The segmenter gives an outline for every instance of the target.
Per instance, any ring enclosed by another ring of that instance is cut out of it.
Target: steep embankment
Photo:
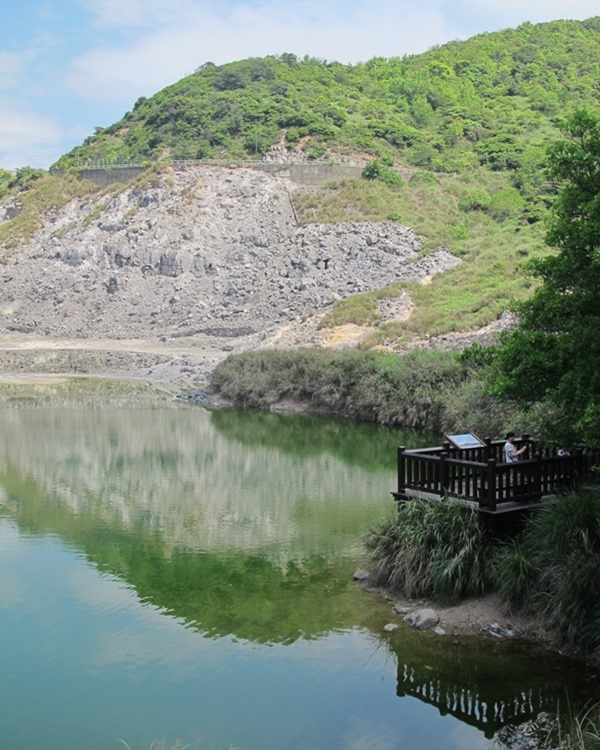
[[[120,372],[163,379],[202,379],[210,367],[229,351],[261,346],[303,342],[290,334],[308,319],[317,320],[336,299],[355,293],[379,288],[395,281],[424,280],[460,261],[444,249],[421,258],[419,243],[412,230],[393,222],[299,226],[290,199],[297,186],[285,179],[243,168],[190,167],[163,173],[146,184],[136,183],[116,192],[87,195],[50,212],[31,242],[3,252],[4,265],[0,327],[1,366],[5,372],[18,370],[96,372]],[[404,314],[398,300],[387,300],[389,315]],[[18,198],[3,215],[8,222],[18,209]],[[323,344],[312,324],[310,341]]]

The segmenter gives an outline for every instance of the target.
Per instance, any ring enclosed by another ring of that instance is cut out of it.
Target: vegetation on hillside
[[[421,170],[414,173],[409,182],[401,187],[393,187],[377,180],[349,180],[330,184],[323,189],[308,191],[293,198],[301,222],[370,221],[398,220],[416,231],[425,253],[444,247],[463,260],[462,264],[434,278],[431,284],[393,284],[384,289],[353,296],[337,302],[321,322],[322,327],[349,323],[374,326],[378,330],[364,342],[365,348],[379,344],[397,347],[414,337],[422,338],[459,330],[473,330],[497,320],[513,300],[524,300],[530,295],[534,282],[523,270],[523,263],[548,252],[544,245],[543,222],[536,220],[544,215],[546,208],[533,208],[510,183],[508,175],[480,167],[461,175],[438,176]],[[402,290],[408,291],[414,304],[410,318],[402,321],[386,322],[376,315],[377,298],[398,296]]]
[[[423,54],[348,65],[289,54],[244,60],[221,66],[205,63],[193,74],[146,99],[142,97],[120,121],[98,131],[56,164],[68,172],[91,163],[146,162],[183,158],[236,160],[261,157],[274,143],[306,158],[356,158],[369,162],[363,180],[344,181],[294,198],[301,222],[392,220],[413,227],[426,252],[446,246],[466,263],[428,284],[407,287],[415,305],[408,321],[387,323],[376,316],[376,297],[400,295],[399,286],[338,302],[321,325],[370,324],[377,329],[364,345],[399,348],[410,339],[479,328],[497,319],[513,300],[526,300],[537,282],[522,271],[523,263],[545,254],[542,222],[555,195],[555,185],[544,174],[547,145],[556,137],[560,116],[579,104],[596,107],[600,91],[600,16],[583,22],[565,21],[519,27],[437,47]],[[12,244],[31,235],[12,221],[3,227],[5,241]],[[404,185],[391,165],[415,170],[410,182]]]
[[[49,173],[42,170],[25,167],[16,171],[14,175],[0,171],[0,198],[8,194],[12,194],[16,208],[14,217],[7,221],[0,223],[0,247],[8,250],[29,241],[35,232],[43,226],[46,214],[51,209],[58,209],[74,198],[98,190],[97,186],[70,175],[63,176]]]
[[[364,180],[339,183],[296,198],[300,221],[397,220],[415,229],[426,252],[442,245],[464,258],[466,265],[438,278],[429,286],[413,285],[409,290],[416,307],[408,321],[388,324],[373,318],[373,293],[337,304],[322,325],[372,322],[379,329],[364,345],[400,346],[411,338],[478,328],[496,320],[512,300],[526,300],[536,283],[522,271],[522,263],[544,253],[542,222],[556,190],[544,173],[547,145],[557,137],[559,118],[578,105],[596,106],[600,96],[600,16],[589,20],[531,24],[436,47],[423,54],[388,59],[376,58],[354,66],[288,54],[244,60],[220,66],[205,62],[196,72],[146,99],[142,97],[120,121],[98,131],[56,164],[65,169],[101,162],[151,162],[162,159],[260,159],[274,144],[291,151],[291,158],[328,159],[357,158],[368,162]],[[416,170],[408,186],[403,185],[392,165]],[[399,293],[399,286],[384,291],[390,296]]]
[[[560,188],[553,207],[546,237],[547,244],[558,249],[558,253],[530,262],[529,271],[541,282],[531,297],[517,306],[518,322],[516,329],[506,334],[492,356],[491,377],[491,392],[529,406],[543,407],[548,413],[550,428],[568,441],[583,439],[595,445],[600,444],[600,118],[580,108],[564,125],[565,138],[556,142],[549,151],[549,173]]]
[[[274,144],[301,149],[306,156],[317,159],[330,151],[336,155],[359,154],[392,158],[394,162],[444,172],[462,171],[481,165],[495,171],[511,171],[516,187],[525,191],[530,199],[537,198],[537,167],[543,158],[544,142],[553,135],[555,120],[567,108],[596,101],[600,90],[600,16],[583,22],[563,21],[537,25],[526,23],[515,29],[473,37],[465,42],[451,42],[422,54],[388,59],[377,58],[353,66],[289,54],[249,59],[218,66],[206,61],[191,75],[148,98],[140,98],[122,120],[98,131],[56,164],[61,167],[77,166],[90,161],[153,161],[163,158],[259,158]]]

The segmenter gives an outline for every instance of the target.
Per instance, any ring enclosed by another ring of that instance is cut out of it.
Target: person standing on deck
[[[504,458],[506,463],[512,463],[517,461],[521,455],[527,451],[528,445],[526,444],[518,450],[514,444],[515,434],[513,431],[506,434],[506,441],[504,445]]]

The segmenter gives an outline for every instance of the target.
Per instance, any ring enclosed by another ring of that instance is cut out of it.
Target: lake
[[[580,663],[508,640],[437,635],[412,631],[391,611],[391,602],[351,580],[354,570],[364,564],[361,539],[372,523],[394,510],[395,447],[430,444],[432,437],[313,416],[203,409],[178,403],[41,402],[18,399],[0,408],[0,628],[0,726],[6,747],[83,750],[171,748],[186,745],[203,750],[406,750],[461,749],[532,747],[545,730],[545,713],[557,705],[600,697],[596,672]],[[401,622],[396,632],[383,630],[389,622]]]

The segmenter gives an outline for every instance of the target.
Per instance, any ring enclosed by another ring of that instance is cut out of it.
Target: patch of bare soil
[[[380,595],[390,603],[390,613],[391,621],[402,620],[405,615],[416,611],[429,609],[434,610],[439,619],[434,631],[442,637],[446,635],[482,635],[500,639],[515,638],[526,642],[535,643],[553,650],[558,650],[555,639],[542,621],[533,617],[514,614],[507,614],[497,593],[466,600],[451,606],[443,606],[427,600],[418,600],[406,599],[396,593],[383,589],[368,587],[374,595]]]
[[[447,607],[436,606],[440,619],[441,626],[449,632],[462,633],[487,633],[501,637],[509,637],[513,636],[538,642],[551,643],[552,638],[541,622],[533,618],[520,615],[507,615],[503,608],[498,595],[491,594],[484,597],[467,600],[456,605]]]

